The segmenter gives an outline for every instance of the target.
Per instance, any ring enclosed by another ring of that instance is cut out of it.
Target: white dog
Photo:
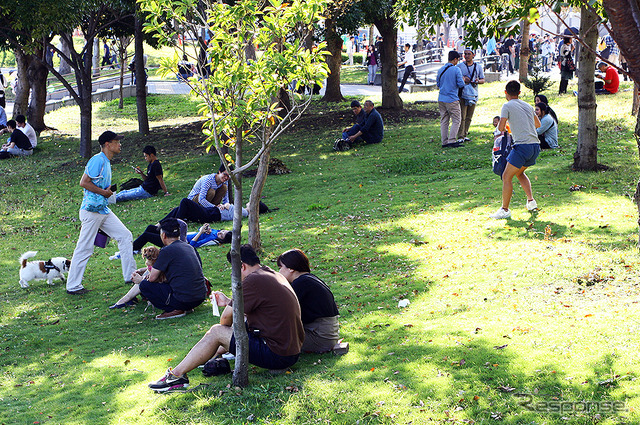
[[[46,279],[50,285],[53,285],[53,280],[59,278],[64,282],[66,281],[64,273],[69,271],[71,261],[62,257],[56,257],[46,261],[33,261],[27,262],[27,259],[34,257],[37,253],[37,251],[28,251],[21,256],[19,261],[21,266],[20,271],[20,279],[19,283],[22,288],[28,288],[29,286],[28,282],[35,279]]]

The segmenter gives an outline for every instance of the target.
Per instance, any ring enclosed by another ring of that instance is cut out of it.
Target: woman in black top
[[[290,283],[298,298],[300,304],[302,320],[305,332],[305,339],[302,348],[302,352],[321,353],[331,351],[338,342],[339,329],[338,318],[339,313],[332,292],[324,282],[310,272],[309,259],[300,249],[292,249],[280,255],[277,260],[279,271]]]

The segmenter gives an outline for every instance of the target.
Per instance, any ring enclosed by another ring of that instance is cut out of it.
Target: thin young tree
[[[231,5],[203,0],[141,0],[142,10],[149,12],[144,31],[155,31],[163,44],[172,45],[176,51],[174,58],[162,61],[161,72],[176,73],[178,59],[184,54],[197,64],[201,47],[200,43],[183,48],[175,43],[184,29],[189,34],[199,34],[202,27],[210,37],[206,52],[208,75],[189,78],[187,82],[204,103],[200,111],[208,120],[203,128],[210,148],[215,147],[220,158],[230,172],[235,191],[235,205],[231,251],[232,267],[233,329],[236,340],[236,362],[233,377],[233,385],[246,386],[248,382],[248,341],[244,324],[240,254],[243,198],[242,173],[257,162],[283,132],[305,111],[311,100],[311,93],[300,94],[298,89],[322,83],[327,74],[325,43],[308,50],[302,40],[291,36],[300,25],[312,28],[318,22],[326,4],[326,0],[296,0],[286,3],[280,1],[240,0]],[[256,214],[260,194],[254,193],[250,200],[250,214]],[[247,56],[249,43],[258,46],[258,53],[251,59]],[[235,149],[235,159],[226,151]]]

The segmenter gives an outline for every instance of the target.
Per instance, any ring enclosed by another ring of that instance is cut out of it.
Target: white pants
[[[132,234],[114,213],[102,214],[87,211],[81,209],[79,213],[79,217],[81,221],[81,229],[77,244],[74,251],[68,276],[66,286],[67,290],[71,291],[75,291],[83,288],[82,281],[87,263],[94,250],[94,241],[99,229],[101,229],[117,242],[121,257],[123,275],[124,281],[129,281],[136,268],[136,264],[133,255],[133,239]]]

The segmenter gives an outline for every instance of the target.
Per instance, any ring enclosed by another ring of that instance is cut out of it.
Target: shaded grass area
[[[252,367],[248,389],[233,389],[228,378],[203,378],[197,370],[190,374],[193,392],[165,396],[152,394],[145,386],[182,358],[213,322],[208,304],[176,322],[156,322],[143,305],[117,312],[106,310],[127,288],[121,281],[119,263],[106,259],[118,248],[97,249],[87,268],[84,284],[93,291],[80,299],[66,295],[60,283],[52,287],[38,281],[25,291],[18,286],[17,259],[25,250],[38,250],[42,260],[57,255],[71,256],[78,233],[79,179],[85,162],[76,156],[77,140],[52,134],[40,145],[36,156],[0,162],[1,245],[0,318],[3,370],[1,423],[321,423],[538,423],[551,424],[634,423],[638,421],[637,342],[639,292],[636,213],[630,198],[638,175],[637,150],[632,139],[633,118],[628,116],[631,93],[599,99],[600,161],[612,168],[607,172],[577,173],[569,171],[577,132],[575,97],[549,98],[561,119],[560,151],[544,152],[529,172],[540,211],[527,213],[521,188],[515,189],[513,221],[492,221],[486,216],[500,205],[500,181],[490,170],[491,120],[503,102],[501,84],[483,86],[468,147],[443,152],[439,146],[439,122],[433,118],[436,105],[410,106],[405,118],[388,115],[384,142],[336,154],[330,148],[342,121],[350,120],[348,104],[313,104],[318,123],[283,137],[272,152],[294,172],[268,178],[263,202],[280,209],[261,218],[267,266],[284,250],[298,246],[308,253],[315,273],[330,284],[341,312],[341,332],[352,348],[347,356],[305,355],[289,374],[274,376]],[[185,128],[173,121],[173,104],[194,102],[176,97],[153,106],[160,127],[146,138],[130,132],[113,167],[114,181],[121,182],[133,176],[129,164],[143,165],[141,147],[150,142],[159,148],[171,197],[158,197],[115,206],[114,210],[135,235],[178,203],[198,176],[218,166],[215,156],[204,153],[197,123]],[[215,288],[229,292],[229,268],[225,260],[226,246],[200,249],[205,271]],[[97,105],[94,121],[99,128],[121,128],[114,105]],[[75,125],[63,112],[49,117],[65,129]],[[579,411],[582,401],[597,402],[600,410]],[[122,130],[135,131],[134,116],[122,122]],[[401,298],[412,302],[406,310],[396,307]],[[195,120],[195,105],[181,112]],[[585,189],[568,191],[576,183]]]

